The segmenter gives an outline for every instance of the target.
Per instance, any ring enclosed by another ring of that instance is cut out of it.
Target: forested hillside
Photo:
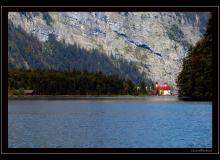
[[[48,70],[34,70],[18,69],[12,68],[8,70],[8,87],[9,95],[22,95],[25,93],[22,91],[29,89],[34,90],[35,94],[40,95],[121,95],[136,94],[135,85],[129,80],[120,79],[118,76],[107,76],[102,74],[101,72],[97,73],[82,72],[80,71],[65,72]]]
[[[213,70],[212,61],[212,17],[211,17],[208,24],[206,33],[202,39],[194,46],[190,48],[188,55],[184,58],[183,63],[183,68],[177,79],[177,84],[179,88],[179,97],[184,98],[198,99],[207,100],[211,100],[212,96],[212,78],[213,80],[212,74]]]

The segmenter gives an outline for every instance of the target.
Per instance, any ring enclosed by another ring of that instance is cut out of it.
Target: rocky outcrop
[[[51,33],[52,34],[56,35],[58,41],[68,44],[76,44],[86,49],[86,50],[97,49],[108,56],[112,55],[121,57],[128,62],[133,62],[136,64],[139,71],[146,79],[150,79],[154,81],[164,82],[165,81],[175,86],[175,81],[177,76],[181,69],[182,61],[181,63],[182,58],[186,56],[189,46],[195,44],[202,36],[205,30],[209,15],[209,13],[189,12],[10,12],[8,18],[15,26],[23,28],[26,32],[37,36],[40,41],[46,41]]]

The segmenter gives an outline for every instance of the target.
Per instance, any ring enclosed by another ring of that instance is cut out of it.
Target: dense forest
[[[24,90],[29,89],[34,90],[35,94],[40,95],[129,95],[127,94],[133,95],[137,93],[134,83],[130,80],[121,79],[117,76],[114,75],[108,76],[105,75],[100,72],[96,73],[91,73],[84,71],[74,71],[70,72],[66,71],[42,70],[38,69],[38,70],[29,69],[31,70],[10,68],[8,71],[8,87],[9,95],[24,95]]]
[[[75,70],[93,72],[101,72],[107,75],[117,75],[122,78],[126,78],[137,84],[144,80],[145,80],[143,74],[139,72],[137,66],[136,62],[129,62],[125,60],[121,57],[116,54],[118,53],[113,53],[109,56],[106,55],[98,50],[94,49],[89,51],[79,47],[80,46],[67,44],[63,41],[57,41],[57,35],[51,33],[48,35],[48,39],[44,42],[39,41],[38,38],[31,34],[27,33],[19,26],[16,28],[10,20],[8,23],[8,52],[9,56],[8,65],[9,67],[31,69],[45,69],[65,71],[71,71]],[[50,22],[48,19],[48,23]],[[103,47],[99,46],[101,48]]]
[[[211,100],[212,96],[212,74],[213,70],[212,61],[212,21],[213,21],[212,17],[210,17],[206,32],[203,38],[199,41],[198,41],[196,45],[190,48],[188,54],[183,60],[183,68],[179,75],[177,79],[177,83],[179,90],[179,97],[182,98],[202,100]]]

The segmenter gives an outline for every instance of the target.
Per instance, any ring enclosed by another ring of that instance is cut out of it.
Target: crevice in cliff
[[[159,53],[154,51],[154,49],[147,44],[146,43],[142,43],[136,42],[130,39],[126,34],[118,32],[119,31],[114,31],[118,36],[122,37],[127,41],[131,43],[137,47],[138,47],[149,50],[150,51],[156,55],[160,57],[161,57],[163,56]]]

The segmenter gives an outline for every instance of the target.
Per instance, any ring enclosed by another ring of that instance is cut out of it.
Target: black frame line
[[[130,154],[172,154],[219,154],[219,95],[219,29],[219,6],[1,6],[1,48],[1,86],[2,88],[1,93],[2,97],[1,106],[1,153],[4,154],[24,154],[22,153],[31,154],[35,153],[42,154],[61,154],[59,153],[68,154],[90,154],[96,153],[105,154],[110,153],[117,154],[121,153]],[[20,11],[34,11],[43,12],[41,11],[57,12],[61,11],[63,12],[70,11],[68,12],[99,11],[112,12],[116,11],[145,12],[176,12],[174,11],[183,12],[212,12],[214,21],[213,28],[213,54],[213,65],[214,69],[213,82],[213,94],[214,96],[212,102],[212,145],[213,145],[211,149],[207,148],[8,148],[8,92],[7,86],[8,86],[7,76],[8,72],[8,12],[18,12]]]

